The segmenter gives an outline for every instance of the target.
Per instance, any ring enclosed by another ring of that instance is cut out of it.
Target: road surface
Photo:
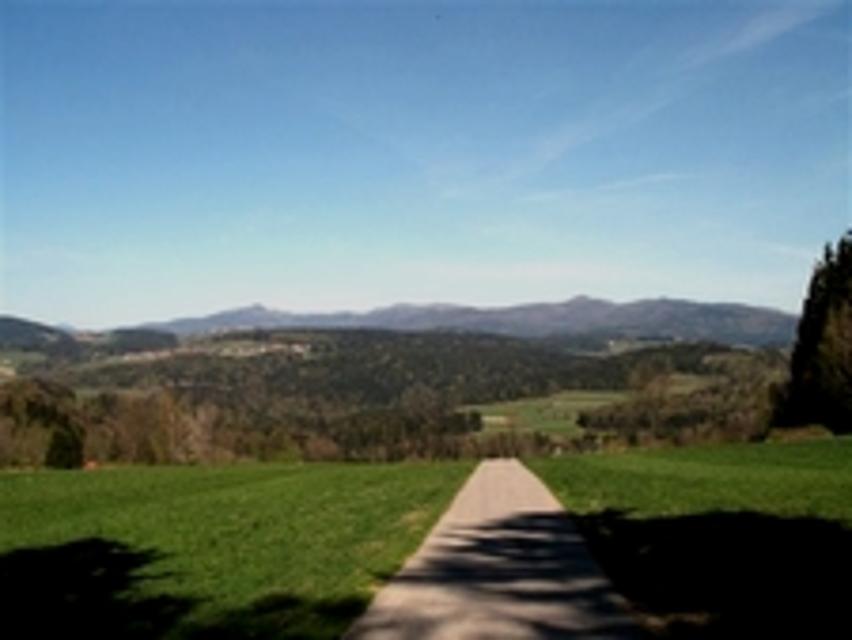
[[[639,638],[638,628],[620,606],[610,584],[591,557],[580,535],[550,491],[516,459],[482,461],[419,550],[377,595],[370,607],[345,635],[345,640],[509,639],[574,638]]]

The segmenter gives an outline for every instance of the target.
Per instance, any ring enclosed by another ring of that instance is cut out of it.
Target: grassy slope
[[[530,466],[548,483],[575,518],[594,555],[650,634],[664,638],[698,639],[744,637],[851,637],[852,623],[848,615],[848,590],[838,586],[847,583],[852,567],[852,438],[784,444],[734,445],[663,451],[651,451],[530,461]]]
[[[132,591],[111,596],[143,598],[162,596],[193,604],[181,621],[150,628],[171,636],[212,633],[246,635],[249,629],[264,637],[336,637],[365,604],[378,577],[392,573],[416,547],[469,472],[472,465],[449,463],[428,465],[292,465],[221,468],[128,468],[89,473],[71,472],[11,473],[0,475],[0,571],[13,565],[9,550],[62,544],[88,537],[124,544],[135,552],[155,551],[163,557],[139,569],[157,578],[135,583]],[[38,553],[31,560],[37,572]]]
[[[571,435],[579,433],[577,419],[580,411],[592,409],[625,399],[627,394],[623,392],[613,391],[565,391],[550,396],[479,405],[470,408],[483,414],[486,430],[499,430],[513,427],[525,430],[534,430]]]
[[[743,510],[786,516],[815,516],[852,523],[852,438],[839,438],[834,440],[784,444],[730,445],[684,449],[598,455],[531,461],[530,465],[549,485],[570,511],[582,514],[608,509],[628,511],[636,517],[688,514],[716,510],[732,511]]]

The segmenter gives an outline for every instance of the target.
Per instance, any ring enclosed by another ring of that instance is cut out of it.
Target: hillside
[[[63,342],[73,342],[73,338],[63,331],[37,322],[11,316],[0,316],[0,349],[12,349],[31,350],[44,349]]]
[[[127,354],[174,348],[179,342],[173,333],[146,329],[119,329],[107,332],[67,332],[58,328],[11,316],[0,316],[0,366],[14,365],[13,369],[37,366],[46,360],[50,363],[63,362],[80,362]]]
[[[76,357],[80,351],[79,344],[72,336],[59,329],[28,320],[11,316],[0,316],[0,352],[29,352],[51,357],[68,358]]]
[[[624,439],[634,435],[618,426],[592,429],[591,440],[580,442],[573,436],[553,440],[539,433],[469,436],[482,430],[481,415],[464,407],[500,401],[549,396],[565,389],[611,391],[638,389],[656,379],[677,380],[679,374],[720,382],[702,396],[701,415],[675,411],[675,436],[690,429],[688,436],[704,435],[691,428],[713,423],[723,409],[740,421],[765,394],[765,389],[748,389],[746,401],[717,402],[731,395],[721,383],[728,378],[718,366],[720,357],[741,361],[737,369],[763,371],[762,351],[743,351],[706,343],[677,343],[604,354],[581,354],[549,341],[455,331],[409,332],[368,329],[282,329],[232,332],[182,340],[177,346],[116,355],[89,345],[78,359],[42,359],[18,374],[49,378],[80,398],[86,430],[86,458],[144,463],[261,459],[292,456],[311,459],[391,460],[551,450],[563,446],[599,446],[611,433]],[[46,437],[44,430],[22,431],[8,421],[38,421],[43,413],[23,418],[12,401],[7,412],[0,403],[0,445],[4,430],[12,443],[4,454],[9,464],[36,464],[44,452],[24,437]],[[9,387],[13,395],[23,397],[19,389]]]
[[[105,360],[54,372],[71,387],[114,388],[164,387],[180,390],[180,394],[221,404],[250,405],[259,412],[300,397],[300,405],[321,405],[325,411],[386,407],[396,404],[411,386],[423,384],[458,402],[483,401],[540,394],[564,385],[599,388],[625,384],[626,371],[601,358],[579,358],[531,341],[502,336],[449,332],[403,332],[383,330],[321,330],[259,330],[228,333],[194,340],[170,357],[139,361]],[[248,357],[224,357],[240,348]]]
[[[797,321],[796,316],[771,309],[728,303],[702,303],[683,300],[662,299],[644,300],[623,304],[582,296],[564,302],[531,304],[497,308],[481,308],[453,305],[396,305],[361,313],[348,312],[315,314],[303,314],[278,311],[258,305],[220,312],[212,315],[150,324],[145,326],[184,335],[202,334],[239,329],[262,328],[369,328],[411,331],[420,331],[437,329],[492,333],[518,337],[539,337],[559,335],[603,334],[614,337],[664,336],[671,339],[690,341],[702,340],[754,346],[790,344],[794,335]]]

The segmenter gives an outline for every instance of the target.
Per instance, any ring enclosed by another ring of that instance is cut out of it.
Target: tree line
[[[783,358],[779,352],[771,350],[711,358],[707,362],[715,362],[720,375],[714,383],[686,394],[667,393],[666,371],[651,371],[638,386],[632,401],[583,413],[579,422],[587,429],[601,433],[612,433],[632,444],[649,444],[662,441],[680,444],[712,440],[759,440],[768,436],[772,427],[787,429],[815,425],[839,434],[852,432],[852,233],[850,229],[838,240],[836,246],[826,245],[822,258],[813,270],[791,358]]]
[[[18,379],[0,389],[0,464],[43,465],[46,446],[63,423],[76,426],[61,433],[76,433],[82,453],[75,460],[153,464],[286,458],[364,460],[472,456],[548,449],[545,439],[518,435],[469,438],[481,429],[481,417],[474,412],[458,412],[463,405],[548,394],[564,388],[626,388],[637,370],[661,364],[687,371],[701,371],[705,355],[729,351],[715,345],[679,345],[609,357],[581,357],[523,340],[493,336],[447,333],[404,334],[381,331],[280,332],[266,331],[231,335],[229,339],[310,344],[306,352],[278,351],[242,360],[195,353],[158,361],[58,368],[50,380]],[[51,415],[43,407],[55,407]]]

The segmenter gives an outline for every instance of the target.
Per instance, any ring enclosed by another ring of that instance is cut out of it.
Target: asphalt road
[[[583,541],[560,504],[539,480],[517,460],[485,460],[475,471],[419,550],[377,595],[370,607],[344,636],[347,640],[499,639],[582,638],[639,638],[638,628],[621,607],[611,585],[591,557]]]

